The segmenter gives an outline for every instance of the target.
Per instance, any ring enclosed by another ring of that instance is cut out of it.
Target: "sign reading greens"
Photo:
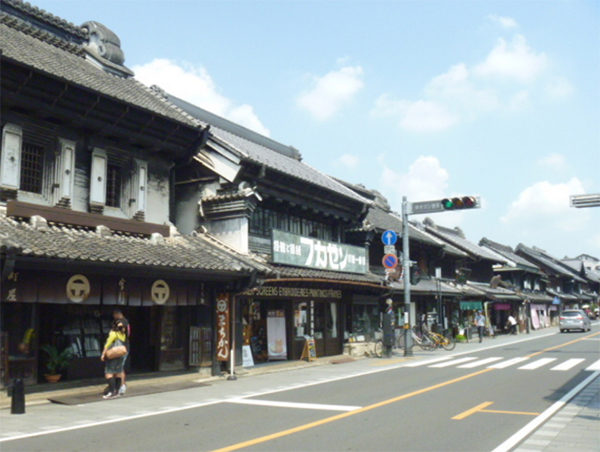
[[[272,259],[274,263],[278,263],[319,269],[363,274],[367,272],[367,257],[366,250],[360,247],[326,241],[310,237],[306,237],[277,230],[273,230],[272,245]]]

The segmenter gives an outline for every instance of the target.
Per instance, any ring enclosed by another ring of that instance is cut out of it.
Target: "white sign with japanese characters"
[[[272,248],[272,262],[325,270],[363,274],[367,272],[368,266],[367,252],[365,248],[339,243],[331,242],[311,237],[301,236],[273,229]]]

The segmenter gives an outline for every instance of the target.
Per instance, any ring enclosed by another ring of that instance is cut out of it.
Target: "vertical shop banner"
[[[230,341],[230,326],[229,303],[229,298],[227,294],[219,294],[217,298],[216,309],[217,335],[217,340],[216,353],[218,361],[227,361],[229,358],[230,349],[229,345]]]
[[[287,360],[286,330],[285,315],[285,310],[269,310],[267,314],[267,336],[269,360]]]

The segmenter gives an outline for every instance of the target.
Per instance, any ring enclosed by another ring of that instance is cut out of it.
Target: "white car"
[[[559,328],[561,333],[571,330],[591,331],[591,320],[585,312],[581,310],[564,310],[560,316],[559,323]]]

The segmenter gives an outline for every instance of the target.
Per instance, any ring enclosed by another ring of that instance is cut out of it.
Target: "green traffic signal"
[[[475,208],[477,207],[477,201],[475,197],[469,196],[465,196],[463,197],[446,198],[441,201],[442,208],[445,210],[457,210]]]

